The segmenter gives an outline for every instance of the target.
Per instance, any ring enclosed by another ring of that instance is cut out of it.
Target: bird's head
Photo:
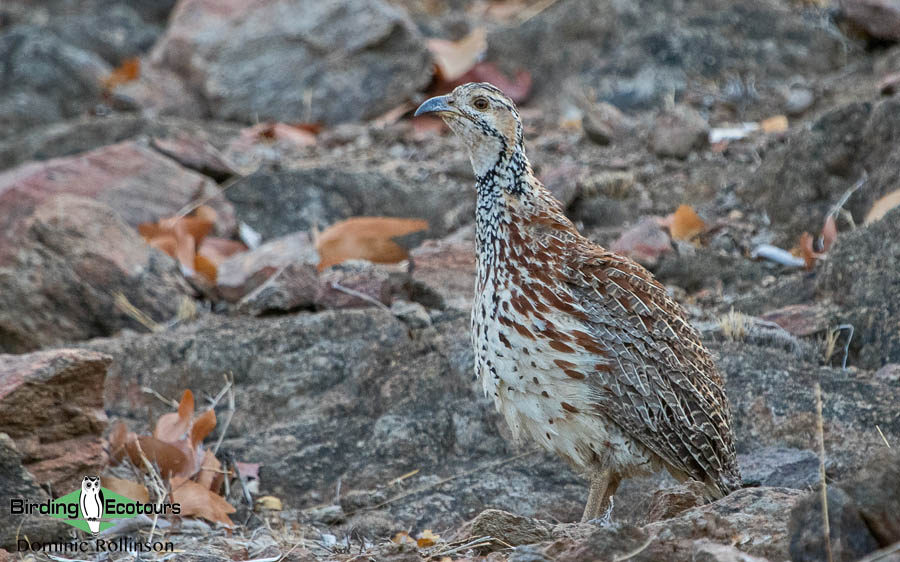
[[[524,159],[523,128],[517,111],[513,102],[496,87],[487,83],[467,83],[457,87],[449,94],[428,99],[415,112],[416,116],[428,113],[438,114],[447,124],[464,142],[468,150],[476,176],[481,176],[518,154]]]

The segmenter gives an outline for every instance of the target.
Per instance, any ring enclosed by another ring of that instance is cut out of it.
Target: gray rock
[[[851,497],[842,489],[829,485],[827,490],[829,527],[831,540],[830,545],[833,560],[852,562],[877,549],[879,545],[866,525]],[[819,492],[815,490],[797,504],[791,511],[789,531],[791,536],[790,553],[792,562],[816,562],[827,559],[821,496]]]
[[[118,308],[114,302],[120,292],[131,304],[157,322],[166,322],[175,316],[181,300],[191,294],[174,260],[152,248],[108,206],[80,196],[64,194],[50,198],[37,207],[14,238],[0,240],[0,350],[19,353],[37,348],[112,334],[126,327],[144,329],[135,319]]]
[[[139,13],[132,7],[124,3],[113,3],[106,6],[96,6],[84,12],[62,16],[56,12],[49,26],[62,40],[75,47],[92,52],[100,56],[113,66],[117,66],[127,59],[136,57],[150,50],[162,31],[161,27],[146,23]],[[136,2],[135,8],[140,4]]]
[[[765,210],[776,234],[775,244],[791,247],[804,230],[818,236],[827,213],[868,169],[869,176],[863,187],[851,196],[844,207],[860,223],[875,201],[895,188],[900,180],[900,146],[896,141],[900,132],[900,99],[886,99],[874,106],[866,102],[855,102],[826,111],[810,127],[791,131],[786,142],[776,144],[766,151],[762,164],[746,181],[739,185],[738,195],[750,204]]]
[[[738,455],[738,461],[744,481],[757,482],[762,486],[807,489],[819,482],[819,461],[817,455],[811,451],[790,448],[764,447],[748,454]]]
[[[507,512],[495,509],[488,509],[479,514],[472,523],[471,535],[476,537],[487,536],[499,539],[512,546],[524,545],[541,542],[550,539],[552,535],[552,527],[547,522],[520,516]]]
[[[0,30],[0,65],[3,69],[0,85],[0,129],[11,135],[32,127],[84,114],[100,101],[102,79],[111,71],[111,67],[97,55],[69,44],[47,29],[34,26],[20,25]]]
[[[704,147],[708,141],[709,126],[704,118],[696,111],[689,107],[683,106],[676,106],[673,110],[665,112],[657,117],[651,135],[651,150],[660,157],[686,158],[694,150]]]
[[[267,239],[317,227],[321,229],[339,220],[354,216],[385,216],[423,218],[429,222],[431,237],[445,234],[460,219],[454,210],[472,197],[472,192],[448,184],[421,186],[377,171],[348,169],[344,166],[331,166],[294,171],[272,172],[257,172],[238,181],[225,193],[243,220]]]
[[[776,90],[779,82],[792,79],[796,75],[816,75],[843,65],[844,54],[840,40],[815,23],[776,1],[765,2],[708,0],[688,3],[643,1],[627,2],[580,0],[569,0],[556,3],[521,25],[517,23],[493,31],[489,37],[489,59],[500,62],[509,70],[525,68],[543,79],[535,82],[536,93],[553,97],[559,79],[576,75],[597,93],[597,98],[623,109],[644,109],[661,106],[663,101],[673,93],[680,95],[688,85],[708,90],[710,80],[722,84],[719,91],[712,92],[739,106],[759,104],[761,90]],[[536,43],[544,47],[538,50],[532,48]]]
[[[257,118],[290,122],[305,121],[333,123],[371,118],[391,109],[428,84],[431,78],[431,60],[422,38],[401,11],[379,0],[342,0],[331,2],[312,0],[285,0],[257,5],[239,3],[223,8],[215,1],[194,0],[180,3],[172,15],[165,34],[155,47],[151,57],[153,64],[178,73],[213,116],[223,119],[250,122]]]
[[[900,208],[895,208],[880,220],[866,227],[841,235],[829,254],[821,274],[817,279],[817,286],[821,294],[828,295],[841,308],[837,315],[841,321],[852,324],[856,330],[850,348],[858,351],[857,364],[863,367],[876,369],[887,363],[900,362],[900,333],[896,328],[900,320],[900,286],[896,283],[900,269],[900,243],[896,235],[900,228]]]
[[[787,447],[805,450],[816,450],[815,402],[812,389],[816,382],[822,384],[824,431],[830,478],[840,478],[852,473],[868,461],[869,454],[865,447],[847,447],[846,443],[875,443],[880,440],[874,432],[874,426],[877,422],[888,439],[900,439],[900,418],[887,414],[893,411],[896,393],[895,385],[862,376],[850,376],[840,369],[809,364],[791,353],[776,349],[751,346],[734,342],[711,344],[718,357],[718,364],[726,379],[726,391],[733,410],[738,454],[750,454],[764,447]]]

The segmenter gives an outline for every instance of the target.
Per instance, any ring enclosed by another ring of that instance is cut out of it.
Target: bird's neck
[[[509,225],[527,209],[533,206],[536,189],[540,189],[540,185],[534,177],[530,164],[522,148],[501,155],[493,166],[476,177],[477,202],[476,213],[476,246],[480,276],[485,276],[493,264],[509,246]]]

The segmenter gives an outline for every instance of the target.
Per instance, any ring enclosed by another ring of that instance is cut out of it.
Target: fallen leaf
[[[837,238],[837,231],[835,219],[833,215],[829,215],[826,219],[820,234],[821,245],[823,253],[828,252]]]
[[[228,515],[237,511],[225,499],[196,482],[176,476],[171,478],[171,497],[173,502],[181,504],[181,516],[199,516],[211,522],[216,522],[232,528],[234,524]]]
[[[247,479],[258,479],[260,467],[263,466],[259,463],[248,463],[237,461],[234,463],[242,478]]]
[[[216,417],[214,409],[210,409],[205,412],[193,420],[190,435],[191,444],[195,447],[199,446],[202,442],[212,431],[216,425]]]
[[[432,546],[436,544],[436,542],[440,540],[440,536],[435,534],[429,529],[425,529],[419,536],[416,543],[419,548],[424,548]]]
[[[217,279],[218,266],[209,259],[203,255],[197,254],[194,258],[193,271],[200,275],[212,284],[216,284]]]
[[[317,143],[316,135],[308,130],[295,127],[284,123],[274,122],[266,122],[245,129],[241,131],[241,137],[245,137],[251,141],[251,144],[261,141],[276,142],[283,142],[292,144],[298,147],[310,146]]]
[[[476,28],[463,38],[457,41],[433,38],[426,41],[427,48],[431,51],[435,64],[437,79],[450,82],[456,80],[467,73],[476,65],[487,50],[487,34],[484,28]]]
[[[409,257],[407,250],[395,242],[393,238],[428,229],[427,221],[418,219],[380,217],[353,217],[334,224],[319,234],[316,238],[315,243],[320,259],[318,266],[319,271],[351,259],[365,259],[375,263],[396,263]]]
[[[119,66],[112,71],[103,81],[103,88],[108,91],[112,90],[119,85],[127,83],[136,80],[140,77],[140,61],[137,57],[126,60]]]
[[[209,206],[200,205],[191,216],[165,218],[153,223],[143,223],[138,225],[138,231],[150,245],[163,251],[169,255],[177,259],[186,273],[191,275],[197,271],[197,247],[213,229],[217,216],[216,211]],[[201,265],[209,271],[207,264],[201,261]]]
[[[706,229],[706,223],[700,218],[692,207],[688,205],[680,205],[673,214],[666,218],[672,238],[676,240],[689,241],[701,233]]]
[[[869,225],[881,219],[892,209],[900,205],[900,188],[885,195],[877,200],[864,218],[864,225]]]
[[[283,505],[282,500],[274,496],[263,496],[255,500],[254,505],[256,510],[283,511]]]
[[[168,478],[174,475],[187,472],[190,467],[189,459],[181,449],[174,445],[160,440],[151,436],[139,436],[136,440],[126,444],[126,449],[133,465],[145,470],[144,463],[142,459],[141,452],[149,461],[157,466],[163,478]]]
[[[120,420],[114,426],[109,436],[110,452],[111,457],[116,463],[121,462],[124,457],[127,453],[126,449],[126,445],[131,442],[136,440],[137,436],[134,432],[130,432],[124,422]]]
[[[111,491],[141,503],[149,503],[149,493],[147,489],[143,484],[132,481],[104,475],[101,479],[101,486]]]
[[[221,463],[210,450],[205,451],[205,452],[196,477],[196,482],[202,486],[218,494],[224,481],[224,475]]]
[[[177,412],[164,414],[158,418],[154,431],[153,436],[158,439],[170,443],[174,443],[185,438],[190,430],[194,407],[194,399],[191,390],[185,390],[179,403]]]
[[[415,545],[416,541],[410,537],[408,533],[404,531],[400,531],[392,537],[391,541],[397,544],[410,544]]]
[[[784,115],[777,115],[767,118],[760,122],[760,128],[763,132],[768,134],[775,133],[779,133],[787,131],[789,127],[788,118]]]

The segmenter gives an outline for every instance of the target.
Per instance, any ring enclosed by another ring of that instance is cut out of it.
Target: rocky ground
[[[250,482],[233,479],[222,493],[235,509],[230,530],[207,517],[160,520],[154,530],[192,560],[485,560],[824,561],[820,459],[824,461],[833,560],[900,560],[900,115],[900,7],[888,0],[844,0],[837,6],[785,1],[379,0],[224,2],[213,0],[11,0],[0,6],[0,488],[4,496],[42,501],[76,488],[84,474],[124,475],[114,462],[117,423],[146,434],[187,388],[219,421],[206,443],[226,468],[260,464]],[[739,462],[747,487],[710,505],[663,474],[622,484],[608,525],[578,524],[586,485],[560,461],[511,438],[474,379],[467,320],[473,289],[473,180],[467,157],[440,123],[409,117],[414,104],[453,82],[433,77],[436,38],[458,41],[480,27],[487,32],[483,61],[461,79],[487,77],[517,93],[534,169],[588,236],[647,265],[687,309],[722,370],[735,417]],[[389,265],[356,259],[320,271],[316,241],[326,227],[355,215],[426,219],[430,229],[401,239],[409,258]],[[193,212],[212,212],[207,241],[189,239],[201,256],[221,247],[213,281],[183,261],[183,232],[171,246],[147,236],[148,224]],[[50,518],[13,516],[2,512],[0,560],[16,557],[17,537],[36,542],[77,536]],[[151,522],[138,519],[103,536],[148,536]],[[674,211],[683,204],[699,214],[689,234]],[[796,255],[766,260],[779,247]],[[822,418],[817,417],[815,388],[821,388]]]

